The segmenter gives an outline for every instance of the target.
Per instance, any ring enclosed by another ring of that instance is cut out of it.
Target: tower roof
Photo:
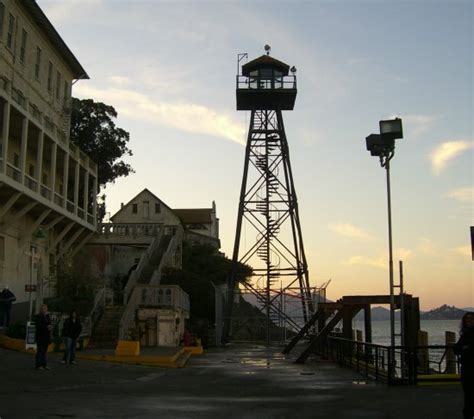
[[[268,67],[269,66],[282,71],[283,75],[288,75],[290,66],[268,55],[263,55],[247,63],[242,66],[242,75],[249,76],[251,71],[264,67]]]

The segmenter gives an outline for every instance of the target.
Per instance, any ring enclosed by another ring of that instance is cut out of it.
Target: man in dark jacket
[[[50,315],[49,317],[47,305],[43,304],[40,308],[40,312],[35,316],[35,335],[37,348],[36,357],[36,361],[35,366],[37,370],[50,370],[47,366],[47,361],[46,357],[48,346],[51,342],[51,328],[52,330]]]
[[[62,335],[65,341],[65,350],[62,362],[64,364],[68,363],[72,364],[76,364],[75,359],[75,352],[78,338],[82,330],[82,326],[80,321],[77,315],[76,311],[72,311],[69,318],[65,322],[63,328]]]
[[[16,298],[12,291],[10,291],[7,284],[0,293],[0,309],[1,313],[0,322],[0,327],[8,327],[10,323],[12,305]]]

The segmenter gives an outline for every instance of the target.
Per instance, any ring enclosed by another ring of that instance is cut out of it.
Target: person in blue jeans
[[[64,364],[76,364],[75,359],[75,352],[78,338],[82,330],[82,326],[79,318],[76,311],[72,311],[69,318],[65,322],[63,328],[62,335],[65,341],[65,350],[62,362]]]

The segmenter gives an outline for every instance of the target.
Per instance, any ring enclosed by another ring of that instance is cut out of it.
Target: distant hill
[[[460,320],[465,313],[469,311],[474,311],[474,308],[469,307],[460,309],[454,306],[450,306],[445,304],[437,308],[424,312],[420,312],[420,316],[421,320]],[[384,307],[379,306],[371,307],[371,317],[373,321],[386,321],[390,320],[390,310]],[[291,312],[290,316],[300,319],[302,318],[301,306],[295,300],[291,302],[292,306],[287,308],[286,313]],[[259,305],[255,296],[246,294],[243,298],[251,304],[258,307]],[[364,318],[364,313],[362,309],[355,318],[362,321]],[[399,311],[395,313],[395,319],[400,320],[400,313]],[[288,303],[292,299],[287,299]],[[333,302],[330,300],[325,300],[328,302]]]
[[[426,312],[421,312],[421,320],[461,320],[462,316],[467,312],[466,310],[457,308],[454,306],[450,306],[445,304],[439,307]]]

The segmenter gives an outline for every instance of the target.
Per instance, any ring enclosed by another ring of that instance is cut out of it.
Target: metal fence
[[[340,364],[351,368],[367,377],[390,384],[416,384],[423,381],[459,381],[459,362],[454,353],[452,346],[441,345],[419,346],[414,347],[388,346],[351,340],[333,336],[329,336],[327,345],[319,347],[317,351],[321,354]]]

